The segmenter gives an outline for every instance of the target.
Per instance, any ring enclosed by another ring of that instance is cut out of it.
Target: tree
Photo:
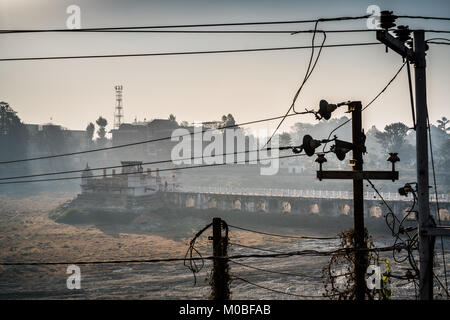
[[[377,140],[384,148],[386,152],[399,152],[400,148],[406,143],[406,139],[407,133],[409,128],[404,124],[399,122],[397,123],[393,123],[389,125],[386,125],[383,132],[375,132],[375,136]]]
[[[228,127],[229,126],[234,126],[236,123],[234,118],[232,114],[227,114],[229,115],[223,115],[222,117],[222,121],[224,125],[224,126]]]
[[[97,132],[99,139],[98,137],[98,141],[102,144],[105,142],[106,138],[105,139],[106,134],[106,130],[105,128],[107,124],[108,123],[106,119],[100,116],[96,121],[96,124],[100,127]]]
[[[91,121],[86,128],[86,135],[88,143],[88,145],[90,145],[92,141],[94,135],[95,127],[93,123]]]
[[[437,120],[438,125],[437,127],[445,132],[450,131],[450,127],[448,128],[446,128],[446,126],[450,121],[445,117],[443,117],[439,120]]]
[[[287,132],[283,132],[279,137],[279,142],[280,146],[289,146],[291,143],[291,135]]]
[[[168,119],[171,121],[176,121],[176,117],[172,114],[170,114]]]
[[[14,110],[5,102],[0,102],[0,159],[4,160],[18,158],[26,157],[27,153],[27,148],[29,137],[28,131]]]
[[[185,121],[181,121],[180,126],[183,127],[188,127],[189,125],[189,123],[188,122],[184,120]]]
[[[448,172],[449,169],[450,171],[450,138],[448,138],[441,146],[439,150],[438,149],[440,157],[439,166],[443,171]]]

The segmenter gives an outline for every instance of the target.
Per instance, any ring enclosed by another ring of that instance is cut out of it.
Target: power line
[[[102,27],[78,29],[39,29],[5,30],[6,29],[0,30],[1,33],[28,33],[51,32],[73,32],[77,30],[77,32],[107,30],[124,30],[147,29],[162,29],[185,28],[215,27],[241,26],[258,25],[268,25],[291,24],[295,24],[312,23],[318,21],[326,22],[329,21],[336,21],[355,20],[368,18],[371,15],[362,15],[364,16],[344,17],[339,17],[325,18],[301,20],[268,21],[246,22],[218,23],[190,24],[164,25],[139,26],[117,27]]]
[[[309,60],[307,69],[303,80],[301,84],[297,90],[295,94],[292,102],[284,117],[280,121],[274,131],[270,137],[267,141],[265,145],[269,144],[272,139],[279,129],[289,113],[294,109],[294,113],[297,113],[294,108],[295,103],[303,87],[308,80],[310,76],[313,72],[320,57],[320,55],[325,44],[326,38],[326,34],[327,33],[323,32],[323,39],[318,53],[311,69],[311,64],[313,60],[315,47],[315,39],[318,23],[320,21],[316,21],[314,28],[314,32],[312,38],[311,49],[311,55]],[[306,110],[307,114],[310,111]]]
[[[431,38],[426,40],[426,42],[432,41],[439,40],[450,42],[450,39],[446,38],[438,37],[434,37],[436,38]]]
[[[144,30],[102,30],[88,30],[72,29],[67,31],[71,31],[68,33],[131,33],[140,34],[152,33],[185,34],[288,34],[290,35],[300,33],[314,33],[314,30],[307,29],[303,30]],[[344,33],[348,33],[373,32],[377,30],[372,29],[336,29],[334,30],[317,30],[317,32]],[[0,31],[0,34],[11,34],[8,32],[4,32]]]
[[[271,51],[297,50],[313,48],[310,46],[295,46],[293,47],[281,47],[261,48],[239,49],[222,50],[200,51],[191,51],[171,52],[149,53],[127,54],[117,54],[95,55],[62,56],[32,57],[6,58],[1,58],[0,62],[17,61],[26,61],[49,60],[57,60],[80,59],[114,58],[135,57],[164,56],[189,55],[217,54],[232,53],[258,52]],[[382,43],[376,42],[368,42],[364,43],[353,43],[335,44],[325,45],[324,47],[334,48],[339,47],[369,46],[372,45],[379,45]]]
[[[251,285],[255,286],[259,288],[277,293],[287,295],[299,297],[304,298],[320,298],[329,297],[332,295],[304,295],[291,293],[278,290],[270,288],[263,286],[242,278],[241,277],[233,276],[232,279],[234,279],[239,280]],[[337,296],[337,294],[336,294],[333,296]]]
[[[434,20],[441,20],[450,21],[450,18],[448,17],[443,17],[425,16],[421,16],[403,15],[395,15],[396,17],[401,18],[419,19]]]
[[[96,31],[119,30],[128,30],[151,29],[162,29],[185,28],[219,27],[239,26],[262,25],[298,24],[313,23],[318,21],[323,22],[340,21],[357,20],[369,18],[372,15],[364,15],[360,16],[347,16],[326,18],[299,20],[269,21],[243,22],[223,23],[188,24],[166,25],[136,26],[108,27],[101,27],[78,29],[20,29],[10,30],[6,29],[0,30],[0,33],[31,33],[54,32],[81,32]],[[395,15],[399,18],[421,19],[434,20],[450,20],[450,18],[444,17],[421,16],[401,15]]]
[[[302,30],[139,30],[96,30],[71,29],[66,31],[71,31],[68,33],[132,33],[139,34],[154,33],[195,34],[288,34],[290,35],[300,33],[312,33],[315,31],[310,29]],[[318,30],[316,32],[343,33],[373,32],[377,30],[371,29],[336,29],[334,30]],[[11,32],[4,32],[0,31],[0,34],[11,34]],[[57,31],[49,31],[52,32],[59,32]]]
[[[90,30],[82,29],[65,29],[63,30],[58,30],[54,31],[50,30],[41,32],[55,32],[78,33],[114,33],[155,34],[195,34],[287,34],[291,35],[295,34],[314,33],[314,29],[296,30],[159,30],[133,29],[129,30],[123,29],[112,29],[108,30],[94,29]],[[375,32],[382,29],[330,29],[326,30],[320,29],[315,32],[338,33],[354,33]],[[425,29],[427,30],[419,29],[429,33],[450,33],[450,30],[441,30]],[[7,35],[19,33],[25,33],[23,32],[10,32],[0,31],[0,35]],[[411,32],[416,31],[416,29],[409,29]],[[397,29],[390,29],[387,31],[393,31]]]
[[[348,248],[338,249],[330,251],[306,250],[281,253],[276,253],[261,255],[263,254],[244,254],[229,256],[214,256],[186,258],[176,258],[154,259],[141,259],[119,260],[100,260],[94,261],[48,262],[0,262],[0,266],[21,266],[44,265],[68,265],[72,264],[79,265],[112,264],[129,263],[150,263],[171,262],[208,259],[206,260],[225,259],[227,260],[232,259],[257,258],[282,258],[296,256],[329,256],[339,252],[356,251],[380,251],[378,252],[386,251],[390,251],[394,249],[401,249],[404,247],[396,245],[398,246],[392,246],[376,248],[364,248],[366,249]]]
[[[187,157],[178,159],[175,161],[181,161],[201,159],[209,159],[216,160],[216,158],[220,157],[233,155],[244,154],[255,152],[275,150],[284,150],[297,148],[300,146],[282,146],[280,147],[270,147],[260,150],[261,149],[239,151],[212,155],[208,156]],[[70,170],[51,172],[34,174],[17,176],[5,177],[0,178],[0,181],[5,180],[21,179],[53,175],[67,174],[72,173],[79,173],[84,171],[87,169],[73,169],[75,170]],[[94,171],[111,169],[127,167],[132,167],[136,164],[121,164],[123,165],[107,166],[101,167],[89,168],[90,171]],[[141,165],[152,165],[157,164],[170,163],[175,160],[169,159],[164,160],[160,160],[147,162],[142,162]]]
[[[329,237],[320,237],[306,236],[300,235],[302,236],[294,235],[286,235],[271,233],[260,231],[258,231],[250,229],[232,225],[228,224],[229,227],[249,232],[260,234],[277,237],[289,238],[302,239],[321,240],[330,240],[339,238],[339,236]]]
[[[274,250],[261,248],[255,247],[244,245],[237,243],[233,242],[229,242],[229,244],[233,246],[237,246],[249,249],[262,251],[276,253],[285,253],[280,251]]]
[[[174,171],[192,169],[212,167],[235,164],[242,164],[246,162],[237,162],[227,163],[226,162],[222,163],[209,164],[192,166],[171,168],[167,168],[159,169],[160,172],[169,171]],[[46,179],[26,180],[14,181],[4,182],[0,182],[0,185],[11,184],[25,183],[42,182],[48,182],[69,180],[80,179],[80,176],[71,176],[73,177],[50,178]],[[304,156],[304,154],[295,154],[291,155],[281,156],[278,157],[264,158],[264,160],[271,160],[287,158],[299,156]],[[115,176],[129,175],[136,174],[136,172],[124,172],[120,173],[116,173]],[[93,175],[88,178],[102,177],[105,176],[102,174],[97,175]]]
[[[436,41],[427,41],[427,43],[431,44],[446,45],[450,45],[450,43],[446,42]]]
[[[59,154],[55,155],[51,155],[20,159],[4,161],[0,161],[0,164],[5,164],[22,162],[62,157],[96,152],[109,150],[116,149],[133,146],[144,144],[169,140],[173,138],[179,138],[193,135],[198,134],[202,134],[206,132],[234,128],[239,128],[240,126],[244,126],[258,123],[276,120],[281,118],[285,116],[277,116],[273,117],[250,121],[232,125],[224,126],[219,127],[214,129],[204,129],[198,132],[188,132],[190,133],[174,136],[169,136],[147,140],[129,143],[108,147],[99,148],[79,151]],[[295,116],[297,114],[291,114],[287,117]]]
[[[290,273],[281,271],[271,270],[261,268],[242,263],[232,260],[229,261],[235,264],[248,268],[264,272],[278,274],[290,276],[300,277],[307,278],[318,279],[322,279],[322,277],[296,273]]]
[[[382,95],[386,90],[393,82],[399,74],[407,62],[406,60],[397,71],[395,74],[382,90],[361,110],[364,111],[366,109]],[[352,118],[350,116],[350,118],[332,130],[329,134],[327,140],[329,140],[332,134],[345,125],[350,122]],[[327,141],[324,145],[323,149],[324,151],[326,146],[328,143]]]

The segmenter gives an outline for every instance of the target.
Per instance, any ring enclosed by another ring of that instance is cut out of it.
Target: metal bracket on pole
[[[336,171],[332,170],[322,171],[318,170],[317,173],[317,177],[319,180],[326,179],[349,179],[362,180],[366,179],[377,180],[390,180],[394,181],[399,179],[399,171]]]
[[[384,30],[378,30],[376,33],[376,38],[381,42],[397,53],[401,55],[403,58],[407,58],[410,61],[416,63],[417,61],[414,51],[405,46],[404,43],[399,40],[391,35],[390,35],[388,31]]]
[[[422,228],[421,230],[421,234],[424,236],[450,236],[450,226],[438,226],[434,227],[430,227]]]

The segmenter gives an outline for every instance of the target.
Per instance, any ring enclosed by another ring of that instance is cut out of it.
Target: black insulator
[[[397,18],[398,17],[392,14],[394,12],[390,11],[381,11],[380,20],[380,25],[379,25],[382,29],[386,29],[386,30],[394,27],[395,25],[396,27],[395,21]]]
[[[397,27],[397,28],[398,29],[393,31],[397,39],[404,43],[404,42],[408,41],[411,37],[410,38],[411,31],[408,26],[404,26],[402,25]]]
[[[406,45],[410,48],[412,49],[413,47],[413,39],[410,38],[410,39],[406,41]]]

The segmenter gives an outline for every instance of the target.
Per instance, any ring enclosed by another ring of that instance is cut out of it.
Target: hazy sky
[[[223,114],[232,113],[238,122],[280,115],[285,113],[304,75],[311,50],[253,53],[76,60],[0,62],[0,99],[9,103],[25,123],[55,123],[74,129],[83,129],[102,114],[112,125],[115,102],[114,85],[122,84],[124,88],[124,112],[126,121],[168,117],[169,113],[176,114],[177,120],[204,121],[219,119]],[[450,1],[329,1],[183,0],[144,1],[40,0],[0,0],[0,29],[20,29],[65,28],[68,5],[75,4],[81,7],[81,24],[82,28],[125,26],[309,19],[321,17],[364,15],[369,5],[378,5],[383,9],[394,10],[396,14],[450,16]],[[136,53],[310,45],[311,34],[240,35],[170,34],[116,34],[110,33],[66,34],[68,33],[0,35],[0,54],[1,58],[37,56]],[[324,48],[316,69],[298,100],[296,109],[316,108],[321,98],[336,102],[348,100],[361,100],[364,104],[370,101],[385,85],[402,63],[401,58],[390,51],[387,55],[383,46]],[[442,116],[450,117],[448,98],[450,78],[449,46],[431,45],[428,54],[428,103],[433,123]],[[380,128],[389,123],[401,121],[411,124],[406,68],[383,96],[364,113],[364,123],[366,127],[374,124]],[[375,42],[375,33],[347,34],[328,34],[327,44],[350,42]],[[403,19],[399,24],[409,24],[411,28],[450,29],[450,22]],[[366,28],[366,20],[352,22],[324,23],[318,26],[324,29],[343,28]],[[312,24],[280,26],[260,26],[252,29],[312,29]],[[287,130],[296,121],[315,121],[312,116],[299,116],[288,119],[282,129]],[[449,35],[428,34],[427,38]],[[262,124],[253,128],[266,128],[269,124]],[[237,27],[234,29],[250,29],[253,27]],[[336,116],[344,114],[342,109]]]

